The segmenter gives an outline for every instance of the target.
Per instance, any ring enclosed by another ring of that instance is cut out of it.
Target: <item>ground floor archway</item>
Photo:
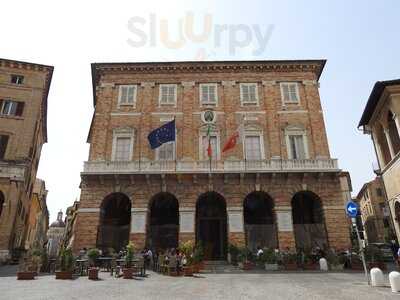
[[[173,248],[177,248],[179,243],[179,203],[173,194],[162,192],[155,195],[151,200],[149,204],[149,220],[147,230],[147,239],[146,243],[148,248],[158,251]]]
[[[294,232],[296,245],[298,249],[308,250],[315,247],[323,249],[328,247],[328,243],[322,204],[320,198],[315,194],[309,191],[303,191],[295,194],[292,199],[291,203],[292,207],[292,212]]]
[[[100,223],[98,228],[97,241],[97,247],[106,253],[111,251],[115,251],[117,252],[121,250],[128,244],[130,231],[131,211],[131,203],[129,198],[124,193],[113,193],[104,198],[101,205],[100,212]]]
[[[196,243],[201,243],[204,249],[204,258],[207,260],[221,260],[226,259],[227,249],[227,221],[226,202],[223,196],[215,192],[208,192],[201,195],[198,199],[196,206]]]
[[[265,247],[274,249],[278,247],[277,236],[277,231],[274,210],[274,203],[272,198],[265,192],[257,191],[259,192],[253,192],[246,196],[243,203],[244,224],[246,244],[248,248],[254,252],[256,251],[257,247],[265,248]]]

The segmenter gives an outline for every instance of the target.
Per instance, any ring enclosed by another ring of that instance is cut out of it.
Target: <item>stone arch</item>
[[[215,260],[226,259],[227,251],[227,215],[225,198],[217,192],[212,191],[201,194],[198,199],[196,205],[196,243],[201,243],[204,248],[204,256],[206,260]]]
[[[276,218],[274,210],[274,202],[270,195],[265,192],[259,191],[255,191],[248,194],[243,201],[243,211],[246,245],[250,249],[255,252],[258,246],[263,248],[266,247],[275,249],[278,245],[277,240]]]
[[[400,138],[399,133],[397,128],[395,119],[395,115],[389,110],[387,114],[387,123],[389,134],[390,139],[392,144],[395,155],[400,152]]]
[[[166,192],[160,192],[152,197],[149,203],[147,233],[147,239],[146,243],[147,247],[156,251],[169,249],[170,248],[177,248],[179,241],[179,203],[177,199],[173,194]]]
[[[1,219],[3,208],[5,200],[5,199],[4,195],[2,191],[0,191],[0,219]]]
[[[295,193],[291,201],[293,223],[296,246],[299,249],[310,249],[314,247],[326,248],[328,246],[328,242],[322,204],[320,197],[316,194],[310,191],[302,191]]]
[[[128,244],[129,240],[131,217],[131,201],[126,194],[119,192],[108,194],[102,201],[100,209],[100,221],[97,236],[97,247],[106,253],[113,250],[118,252],[124,248]]]

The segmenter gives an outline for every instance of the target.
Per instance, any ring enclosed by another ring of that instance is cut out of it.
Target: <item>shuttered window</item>
[[[163,161],[170,161],[175,159],[175,153],[174,155],[175,149],[175,142],[167,142],[169,143],[165,143],[158,148],[157,151],[157,159]]]
[[[281,94],[283,103],[293,103],[297,104],[299,103],[299,99],[298,84],[296,83],[282,83],[280,84],[281,90]]]
[[[241,100],[242,104],[258,104],[257,84],[255,83],[244,83],[240,84],[240,90]]]
[[[289,135],[289,144],[291,157],[289,158],[294,159],[306,159],[306,153],[304,140],[304,136],[302,135]]]
[[[159,101],[160,105],[175,105],[176,103],[177,94],[176,89],[177,91],[177,86],[174,84],[161,84],[160,87],[159,94],[160,92]]]
[[[217,85],[215,84],[201,84],[200,87],[200,98],[201,104],[206,105],[217,105],[218,100],[217,95]]]
[[[8,135],[0,135],[0,159],[4,159],[8,143],[9,137]]]
[[[261,146],[261,140],[259,135],[256,135],[252,136],[246,136],[245,139],[245,152],[246,160],[260,160],[262,159]]]
[[[119,105],[135,105],[136,101],[137,86],[135,85],[121,85],[119,88],[119,102],[118,100]]]
[[[24,102],[21,102],[9,100],[0,100],[0,114],[6,116],[22,116],[24,108]]]
[[[115,159],[117,161],[127,161],[131,160],[131,148],[132,138],[128,137],[117,137],[116,140]]]

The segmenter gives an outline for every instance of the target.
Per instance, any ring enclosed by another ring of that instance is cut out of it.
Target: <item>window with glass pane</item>
[[[213,161],[218,160],[218,150],[217,143],[218,141],[217,136],[210,136],[210,141],[212,153],[211,158]],[[209,158],[207,151],[209,144],[209,140],[208,136],[203,136],[202,139],[202,149],[201,153],[202,153],[201,159],[204,160],[210,159]]]
[[[281,83],[281,90],[284,104],[285,103],[298,103],[299,101],[298,90],[297,83]]]
[[[304,143],[304,139],[303,135],[290,135],[289,137],[289,141],[291,153],[291,159],[306,159],[306,155]]]
[[[120,95],[119,96],[119,104],[132,105],[135,103],[136,86],[132,85],[121,85],[119,91]]]
[[[216,104],[217,102],[217,86],[214,84],[203,84],[200,86],[201,96],[201,103],[204,104]]]
[[[260,139],[260,136],[256,135],[258,136],[246,136],[245,139],[245,151],[246,159],[249,160],[261,160],[262,158]]]
[[[115,160],[120,161],[127,161],[131,160],[130,153],[131,155],[131,138],[129,137],[117,137],[116,140],[115,156]]]
[[[160,104],[175,104],[176,100],[176,86],[174,85],[160,85]]]
[[[174,152],[175,144],[174,142],[170,142],[162,145],[158,148],[158,160],[166,161],[173,160],[175,159]]]
[[[4,115],[16,115],[18,103],[14,101],[8,100],[4,100],[3,102],[2,100],[1,114]]]
[[[254,84],[241,84],[241,92],[242,102],[245,103],[257,103],[257,86],[254,82]]]

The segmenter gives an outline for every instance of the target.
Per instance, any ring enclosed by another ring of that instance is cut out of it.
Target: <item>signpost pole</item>
[[[352,220],[353,229],[354,227],[356,232],[358,242],[362,261],[364,270],[368,285],[370,285],[370,280],[367,268],[364,254],[364,250],[362,242],[360,236],[357,226],[356,222],[356,218],[351,218]]]

